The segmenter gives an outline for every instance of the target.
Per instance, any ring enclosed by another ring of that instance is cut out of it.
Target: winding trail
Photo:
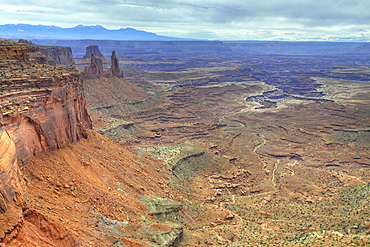
[[[219,207],[220,208],[224,211],[228,213],[229,215],[233,215],[236,219],[237,217],[237,223],[236,223],[232,226],[237,227],[241,227],[244,223],[244,221],[241,216],[240,216],[236,213],[231,210],[228,209],[224,207],[224,204],[228,203],[235,204],[236,202],[235,195],[230,193],[231,192],[227,189],[228,192],[231,198],[231,202],[229,201],[224,201],[220,202]],[[229,242],[232,242],[228,239],[226,239],[218,234],[217,230],[215,234],[220,241],[231,243]]]
[[[267,141],[264,137],[263,139],[263,143],[261,143],[254,148],[255,149],[252,151],[256,153],[260,147],[261,147],[267,143]]]
[[[273,169],[271,181],[274,187],[274,191],[275,193],[277,189],[276,188],[277,184],[276,186],[275,177],[276,171],[280,163],[280,162],[279,158],[275,164],[274,163],[274,167]]]
[[[236,222],[229,223],[234,227],[239,227],[239,228],[244,226],[245,222],[241,216],[235,212],[224,206],[227,204],[236,204],[237,202],[236,195],[233,194],[227,189],[229,195],[231,200],[219,202],[219,208],[235,218]],[[277,190],[276,177],[276,173],[278,168],[281,163],[279,159],[277,159],[273,167],[270,179],[273,187],[273,190],[265,192],[258,194],[258,196],[274,194]],[[242,112],[244,110],[233,114],[222,116],[220,120],[223,121],[239,125],[241,127],[245,127],[245,124],[239,121],[228,119],[231,117]],[[261,139],[261,143],[260,143],[254,147],[253,152],[256,153],[262,147],[266,144],[268,140],[262,136]],[[219,232],[215,231],[215,237],[221,241],[227,243],[231,243],[232,241],[219,234]],[[266,170],[266,164],[261,168],[267,172],[271,172],[271,170]],[[232,139],[239,137],[240,133],[235,135]],[[246,197],[254,197],[257,195],[249,195]],[[213,227],[218,229],[218,226]],[[239,127],[234,126],[235,129]]]
[[[235,213],[231,210],[228,209],[223,206],[226,203],[230,203],[235,204],[236,202],[235,195],[230,193],[231,192],[227,189],[228,192],[231,198],[231,202],[226,202],[224,201],[220,202],[219,207],[223,209],[225,211],[237,218],[238,218],[238,222],[234,225],[236,226],[240,226],[243,225],[244,221],[243,220],[239,215]]]
[[[233,226],[236,227],[242,227],[244,224],[245,220],[238,214],[231,210],[225,207],[225,204],[235,204],[237,203],[236,198],[237,197],[233,194],[227,189],[227,191],[231,199],[231,201],[223,201],[219,203],[219,208],[226,212],[230,215],[233,215],[237,221]],[[274,190],[258,194],[258,196],[267,195],[269,195],[276,192],[277,191],[276,176],[276,172],[281,162],[278,158],[274,165],[271,176],[271,182],[273,186]],[[215,231],[215,235],[220,241],[230,243],[233,242],[229,240],[220,235],[217,231]],[[266,140],[264,138],[264,142],[258,145],[255,149],[256,150],[257,149],[266,143]],[[246,197],[253,197],[257,195],[255,195],[250,195]],[[261,226],[266,230],[271,230],[267,228],[263,226]],[[265,170],[265,165],[264,168]]]

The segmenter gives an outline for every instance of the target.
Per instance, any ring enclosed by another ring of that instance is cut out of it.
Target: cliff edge
[[[18,44],[24,44],[27,48],[27,54],[31,54],[31,58],[33,58],[37,64],[46,64],[54,66],[70,66],[76,63],[75,62],[72,52],[72,48],[68,47],[45,46],[37,45],[30,41],[22,39],[18,40]]]
[[[26,217],[42,217],[30,212],[26,215],[27,208],[24,183],[20,171],[31,158],[40,152],[53,150],[64,147],[86,136],[86,130],[91,127],[91,120],[86,111],[81,77],[77,71],[70,67],[56,67],[37,63],[28,52],[33,49],[24,44],[18,44],[9,40],[0,40],[0,60],[1,64],[0,81],[0,99],[1,105],[0,128],[0,242],[4,242],[13,236],[24,223]]]
[[[0,96],[1,104],[1,127],[7,131],[17,146],[17,156],[21,163],[25,163],[29,158],[42,151],[54,150],[65,146],[78,140],[85,135],[85,129],[91,127],[91,122],[85,107],[85,103],[82,82],[82,80],[78,72],[68,66],[66,68],[35,64],[13,63],[8,68],[4,68],[0,78],[1,85],[0,88],[1,92]]]

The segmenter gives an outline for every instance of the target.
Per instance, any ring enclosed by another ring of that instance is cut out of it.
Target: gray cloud
[[[188,37],[193,35],[200,39],[204,32],[204,38],[235,39],[239,33],[240,40],[246,35],[254,35],[259,38],[257,30],[263,30],[270,36],[293,37],[285,34],[292,33],[297,37],[317,36],[322,33],[334,35],[352,35],[360,29],[370,30],[370,1],[364,0],[246,0],[158,0],[154,1],[148,0],[67,0],[59,1],[21,0],[3,0],[0,4],[0,13],[2,17],[1,24],[12,23],[52,24],[64,26],[71,26],[79,24],[92,25],[100,24],[108,28],[116,29],[129,26],[134,28],[157,32],[164,34],[172,33]]]

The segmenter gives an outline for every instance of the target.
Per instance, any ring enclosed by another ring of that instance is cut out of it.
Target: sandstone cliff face
[[[0,246],[117,246],[173,246],[181,239],[183,229],[181,225],[174,223],[158,223],[148,211],[144,203],[137,198],[142,195],[156,194],[161,198],[169,194],[174,199],[175,192],[168,187],[168,168],[164,168],[162,163],[150,157],[139,157],[123,146],[104,137],[92,130],[90,118],[86,110],[81,76],[73,68],[25,63],[19,60],[15,60],[0,72],[0,232]],[[109,87],[114,91],[129,89],[130,85],[121,78],[108,74],[100,68],[104,79],[112,82]],[[132,94],[146,96],[145,92],[138,89]],[[121,101],[120,95],[114,95],[115,100]],[[179,211],[181,207],[176,207],[173,211]],[[118,59],[116,63],[118,69]]]
[[[73,57],[72,51],[70,47],[55,47],[39,46],[39,51],[45,55],[48,61],[48,64],[51,65],[63,66],[67,66],[71,65],[75,63],[75,61]]]
[[[24,188],[22,186],[21,178],[16,156],[16,149],[14,144],[7,132],[3,129],[0,130],[0,242],[22,223],[22,210],[25,206]]]
[[[15,154],[15,146],[13,142],[7,132],[3,128],[0,131],[0,145],[1,149],[0,158],[0,166],[3,173],[0,174],[0,182],[1,180],[0,189],[0,212],[1,214],[5,213],[8,209],[7,205],[12,199],[15,195],[15,190],[18,185],[19,179],[19,170],[17,164],[17,160]]]
[[[17,45],[1,46],[0,44],[0,60],[12,60],[24,62],[24,63],[28,63],[29,61],[29,57],[27,53],[26,52],[27,48],[25,46]]]
[[[19,63],[46,64],[56,66],[69,66],[75,63],[73,56],[72,51],[70,47],[55,47],[39,46],[29,41],[20,39],[18,43],[11,40],[6,40],[6,42],[0,40],[0,60]]]
[[[83,57],[83,59],[87,58],[91,58],[93,56],[100,58],[103,58],[104,57],[102,53],[100,51],[98,47],[98,45],[88,45],[90,46],[86,47],[86,53]]]
[[[28,102],[31,106],[23,108],[24,110],[7,114],[3,116],[2,126],[9,132],[17,147],[17,156],[22,164],[27,162],[29,158],[37,154],[42,151],[50,150],[54,150],[65,146],[76,141],[85,136],[85,128],[91,127],[91,122],[88,114],[85,108],[85,103],[81,78],[77,72],[46,78],[40,78],[37,82],[39,88],[32,92],[28,91],[19,92],[16,96],[20,98],[24,97],[33,98],[32,102]],[[14,94],[10,95],[5,95],[1,98],[6,102],[10,97],[14,97]]]
[[[48,60],[46,56],[42,53],[39,51],[39,47],[37,46],[32,42],[27,40],[21,39],[18,42],[18,44],[22,44],[21,45],[26,47],[26,53],[29,58],[29,62],[35,64],[35,63],[40,64],[48,64]]]
[[[34,61],[39,64],[48,64],[54,66],[69,66],[75,63],[72,52],[72,49],[69,47],[64,47],[44,46],[40,46],[28,40],[21,39],[17,42],[20,44],[26,45],[27,49],[27,52]]]
[[[0,46],[0,58],[3,62],[0,77],[0,173],[0,243],[6,243],[10,241],[16,236],[23,238],[31,237],[29,233],[34,231],[37,240],[44,238],[45,246],[79,246],[79,241],[62,226],[49,220],[34,210],[29,210],[25,198],[26,188],[20,171],[31,158],[43,151],[49,151],[64,147],[79,140],[83,137],[87,137],[86,130],[91,127],[91,121],[86,109],[82,84],[82,80],[79,73],[72,68],[65,68],[34,64],[28,52],[38,52],[38,47],[24,45],[6,45]],[[28,239],[26,243],[33,243],[33,239]],[[27,234],[21,232],[28,228]],[[32,246],[40,246],[36,244]]]

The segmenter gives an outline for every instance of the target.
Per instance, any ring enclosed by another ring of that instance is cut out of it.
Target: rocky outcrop
[[[103,76],[104,72],[102,61],[101,59],[97,58],[93,55],[92,54],[90,65],[89,65],[84,68],[83,77],[89,79],[95,79],[99,78]]]
[[[68,230],[61,224],[51,220],[44,216],[44,215],[33,209],[24,211],[24,219],[22,223],[22,226],[17,234],[16,239],[13,239],[8,242],[9,246],[14,246],[18,245],[22,246],[21,242],[26,245],[33,246],[69,246],[78,247],[82,246],[81,242],[78,239],[75,234]]]
[[[135,155],[122,146],[105,138],[91,130],[91,122],[85,107],[84,93],[80,74],[71,67],[59,67],[35,64],[27,64],[17,60],[0,72],[0,110],[0,246],[124,246],[146,246],[145,243],[163,246],[175,246],[182,237],[183,227],[174,220],[182,217],[178,214],[183,205],[171,200],[163,201],[159,200],[151,202],[155,211],[148,212],[143,202],[138,201],[139,194],[157,194],[164,197],[167,180],[159,169],[162,164],[151,159],[143,158]],[[104,79],[113,81],[112,88],[129,88],[124,79],[104,74],[100,62],[99,67]],[[160,223],[152,219],[157,217],[172,221]],[[108,175],[110,184],[102,185]],[[76,141],[88,135],[89,140]],[[144,175],[136,171],[148,172],[149,176]],[[93,63],[99,60],[92,57]],[[27,200],[22,196],[27,193]],[[74,142],[78,143],[64,148]],[[137,90],[138,94],[146,94]],[[135,171],[134,175],[128,174]],[[133,236],[132,242],[128,241]]]
[[[147,237],[152,238],[158,243],[162,246],[171,247],[176,247],[181,241],[183,234],[183,226],[179,224],[175,224],[167,221],[166,225],[169,229],[165,231],[160,231],[152,233],[147,235]]]
[[[111,67],[107,72],[108,76],[123,77],[123,74],[119,67],[119,61],[117,57],[116,56],[116,51],[112,51],[111,62]]]
[[[19,39],[18,42],[19,44],[34,45],[36,44],[31,41],[23,39]]]
[[[29,158],[42,151],[51,150],[63,147],[78,140],[85,135],[83,131],[91,126],[91,122],[86,110],[82,84],[82,80],[79,73],[72,68],[61,68],[44,65],[30,64],[28,50],[34,50],[34,45],[28,46],[28,44],[16,45],[11,44],[0,46],[0,57],[8,58],[3,63],[2,73],[0,75],[0,91],[1,109],[0,126],[8,133],[15,144],[17,157],[21,163],[25,163]]]
[[[141,198],[146,204],[149,211],[149,215],[153,216],[157,221],[161,222],[167,227],[162,227],[163,230],[161,231],[146,232],[145,235],[152,238],[162,246],[176,246],[180,242],[183,235],[183,226],[178,223],[183,223],[183,219],[179,212],[183,209],[182,204],[167,198],[160,198],[152,196],[149,196]]]
[[[0,174],[0,214],[5,213],[8,209],[7,204],[12,201],[12,200],[15,195],[15,189],[19,182],[19,170],[17,164],[17,160],[15,154],[15,146],[13,142],[7,132],[3,128],[0,131],[0,146],[1,150],[0,157],[0,170],[2,171]]]

